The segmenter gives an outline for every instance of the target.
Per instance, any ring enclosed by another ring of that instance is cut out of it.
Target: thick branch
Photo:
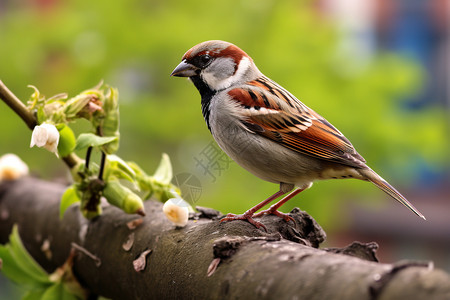
[[[266,233],[243,221],[223,223],[205,218],[190,221],[186,228],[176,229],[162,214],[161,203],[150,201],[146,202],[147,215],[140,226],[131,230],[126,224],[141,217],[128,215],[113,207],[104,207],[103,215],[93,221],[87,221],[80,214],[77,207],[70,208],[62,221],[58,217],[58,201],[64,190],[63,186],[28,178],[17,181],[0,184],[0,242],[5,243],[13,223],[18,223],[20,234],[28,251],[49,271],[63,263],[69,254],[71,243],[75,243],[93,254],[94,258],[78,250],[78,256],[74,264],[75,273],[84,286],[94,293],[117,299],[316,299],[450,299],[450,278],[447,274],[428,265],[406,262],[393,265],[382,264],[314,248],[308,245],[318,245],[324,238],[323,232],[311,217],[297,210],[291,214],[295,220],[293,224],[272,216],[263,217],[262,221],[268,229]],[[145,270],[137,272],[132,262],[142,254],[147,252]],[[355,244],[347,249],[333,249],[333,252],[353,252],[360,247],[371,253],[374,244],[362,245]],[[50,251],[41,248],[45,241],[50,242]]]

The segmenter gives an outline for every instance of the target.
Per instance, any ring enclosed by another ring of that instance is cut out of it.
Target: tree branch
[[[8,89],[4,83],[0,79],[0,97],[13,111],[15,111],[32,131],[37,124],[37,120],[33,115],[21,101]]]
[[[320,250],[316,248],[325,237],[319,225],[306,213],[295,210],[290,214],[295,220],[295,225],[273,216],[265,216],[261,220],[268,229],[268,234],[243,221],[223,223],[205,217],[215,215],[207,210],[196,220],[190,220],[186,227],[176,229],[164,216],[159,202],[147,201],[145,205],[148,215],[140,221],[140,217],[126,214],[112,206],[104,206],[102,216],[92,221],[85,220],[75,206],[69,209],[62,221],[58,216],[58,204],[65,186],[29,178],[19,180],[0,184],[0,242],[5,244],[13,224],[18,223],[21,237],[28,251],[46,270],[51,271],[64,263],[74,242],[79,256],[74,260],[74,271],[80,282],[93,293],[117,299],[308,299],[450,299],[450,277],[445,272],[433,269],[431,264],[405,262],[392,265],[379,263],[332,252],[355,253],[362,250],[366,257],[374,259],[375,247],[373,243],[365,245],[356,243],[345,249]],[[50,247],[44,251],[42,245],[50,242]]]

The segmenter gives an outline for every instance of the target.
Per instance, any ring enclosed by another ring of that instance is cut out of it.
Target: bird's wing
[[[353,146],[347,138],[325,119],[315,112],[307,107],[291,94],[273,81],[265,77],[261,77],[242,86],[229,90],[228,94],[238,105],[244,126],[253,133],[263,136],[289,149],[314,157],[355,167],[365,167],[365,161],[363,157],[357,153]]]

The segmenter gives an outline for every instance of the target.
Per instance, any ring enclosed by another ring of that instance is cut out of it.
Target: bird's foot
[[[257,228],[263,228],[267,233],[267,228],[260,222],[256,221],[253,219],[254,215],[249,213],[245,213],[241,215],[238,215],[229,213],[225,217],[220,220],[221,223],[227,221],[242,220],[246,220]]]
[[[295,223],[294,219],[292,217],[285,213],[279,211],[275,209],[269,208],[269,209],[261,211],[258,213],[253,215],[253,218],[263,217],[261,216],[266,215],[272,214],[277,216],[283,219],[287,222],[291,221]]]

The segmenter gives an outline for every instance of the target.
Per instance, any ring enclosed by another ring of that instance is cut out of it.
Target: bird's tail
[[[369,168],[365,169],[366,168],[358,170],[364,177],[393,198],[408,208],[414,213],[418,216],[425,220],[426,220],[425,216],[418,210],[402,195],[398,191],[379,175]]]

